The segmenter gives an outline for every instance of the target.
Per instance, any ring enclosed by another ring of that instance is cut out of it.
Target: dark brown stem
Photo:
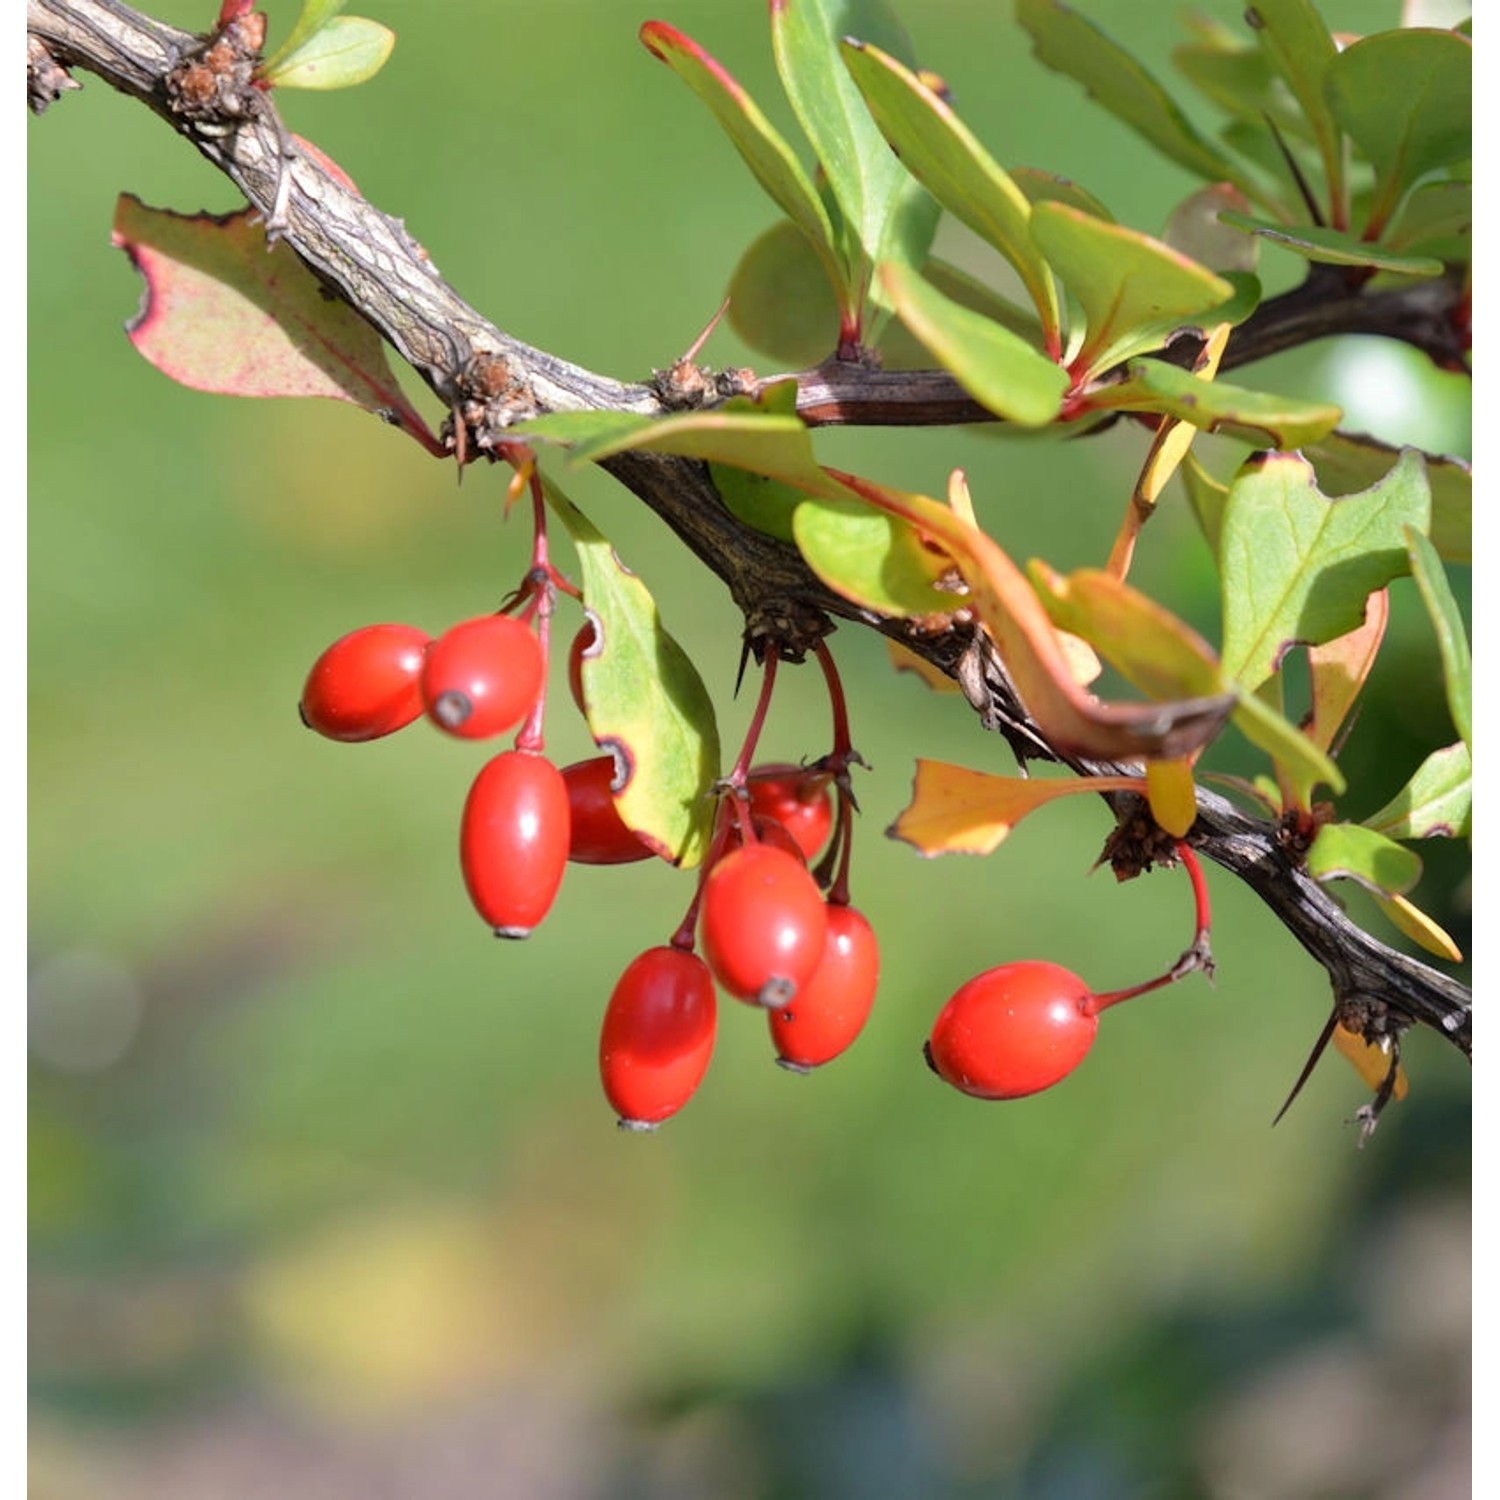
[[[379,211],[293,143],[268,95],[233,119],[184,114],[166,84],[203,40],[145,17],[117,0],[28,0],[28,32],[44,50],[31,53],[49,72],[51,97],[63,89],[53,68],[83,67],[155,111],[230,178],[294,252],[406,359],[455,416],[455,440],[466,451],[498,456],[507,451],[506,425],[536,412],[611,409],[657,415],[663,404],[652,384],[613,381],[514,339],[476,312],[446,283],[402,222]],[[747,637],[797,661],[839,618],[874,628],[898,640],[959,681],[986,728],[1002,734],[1021,758],[1060,759],[1022,708],[988,637],[961,623],[932,633],[851,604],[821,585],[793,547],[743,526],[723,505],[704,463],[636,452],[609,459],[602,465],[661,518],[726,586],[747,620]],[[1381,944],[1356,926],[1280,844],[1275,826],[1241,814],[1223,799],[1200,789],[1192,847],[1243,879],[1331,976],[1335,1005],[1364,1016],[1369,1030],[1424,1023],[1469,1051],[1470,997],[1464,986]],[[1230,339],[1224,369],[1321,337],[1359,331],[1403,339],[1442,361],[1462,362],[1450,316],[1464,292],[1454,277],[1371,293],[1336,268],[1313,268],[1302,287],[1265,303]],[[799,409],[810,423],[937,425],[993,420],[945,372],[874,372],[861,364],[835,362],[799,377]],[[1192,363],[1199,341],[1190,337],[1175,342],[1167,356]],[[1082,773],[1138,773],[1138,768],[1072,763]]]

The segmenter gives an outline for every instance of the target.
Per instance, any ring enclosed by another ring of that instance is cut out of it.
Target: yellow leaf
[[[1390,1053],[1340,1024],[1335,1027],[1332,1039],[1337,1049],[1354,1067],[1368,1087],[1373,1091],[1381,1087],[1390,1070]],[[1398,1064],[1392,1097],[1398,1101],[1404,1099],[1408,1092],[1408,1080],[1403,1067]]]
[[[1162,829],[1177,838],[1185,837],[1197,816],[1196,796],[1191,762],[1187,758],[1146,762],[1146,778],[1147,794],[1153,816]]]
[[[1453,962],[1462,962],[1463,954],[1451,937],[1432,919],[1403,896],[1371,892],[1374,898],[1385,914],[1398,929],[1430,953]]]
[[[900,672],[909,672],[917,676],[933,691],[941,693],[956,693],[960,691],[957,683],[931,663],[896,640],[885,637],[887,651],[894,669]]]

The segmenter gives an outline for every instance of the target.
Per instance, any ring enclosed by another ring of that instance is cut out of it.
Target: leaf
[[[1322,749],[1330,750],[1374,663],[1385,634],[1389,613],[1389,597],[1387,589],[1379,589],[1368,595],[1363,622],[1352,631],[1307,651],[1312,705],[1306,731],[1310,739]]]
[[[1176,838],[1184,838],[1197,818],[1196,792],[1191,761],[1187,757],[1176,759],[1147,761],[1145,768],[1148,803],[1155,821],[1166,832]]]
[[[712,703],[691,661],[661,624],[655,602],[643,582],[623,565],[607,540],[559,490],[547,484],[546,498],[569,532],[578,555],[584,600],[595,621],[597,647],[584,656],[581,669],[589,728],[599,746],[612,752],[627,770],[627,782],[615,801],[622,820],[657,853],[685,867],[697,864],[706,853],[716,810],[712,790],[719,773],[719,743]]]
[[[320,396],[349,401],[396,424],[434,453],[444,450],[401,390],[387,362],[382,339],[346,303],[326,297],[323,286],[283,242],[268,249],[263,225],[248,210],[222,217],[204,214],[186,216],[150,208],[124,193],[117,202],[112,241],[126,252],[147,283],[142,308],[127,326],[131,341],[145,358],[170,378],[193,389],[238,396]]]
[[[373,77],[386,63],[395,45],[395,32],[368,18],[339,16],[327,22],[312,37],[274,66],[266,66],[261,75],[267,83],[282,89],[295,88],[326,91],[355,86]]]
[[[795,511],[792,523],[796,544],[810,567],[826,584],[857,604],[887,614],[924,618],[949,615],[965,602],[950,559],[925,547],[912,525],[855,497],[807,499]]]
[[[790,542],[795,540],[792,520],[795,509],[806,498],[802,493],[783,483],[732,465],[710,463],[710,474],[715,486],[728,509],[738,518],[763,533]]]
[[[1425,277],[1441,275],[1444,268],[1441,261],[1430,257],[1406,255],[1368,242],[1348,233],[1316,226],[1288,227],[1231,210],[1222,214],[1222,221],[1291,251],[1312,262],[1370,267],[1383,272]]]
[[[1041,320],[1048,350],[1060,353],[1059,310],[1056,289],[1046,262],[1030,236],[1031,201],[975,138],[946,101],[893,58],[870,45],[846,40],[842,47],[849,73],[864,97],[875,122],[907,168],[944,207],[1002,253],[1020,275]]]
[[[1170,216],[1163,238],[1169,246],[1214,271],[1254,272],[1258,258],[1258,243],[1253,236],[1250,240],[1220,219],[1228,211],[1242,211],[1249,207],[1244,195],[1228,183],[1215,183],[1200,189],[1181,202]]]
[[[1318,491],[1310,463],[1297,454],[1258,454],[1243,467],[1230,490],[1221,538],[1220,564],[1225,640],[1222,654],[1225,676],[1252,689],[1268,678],[1294,643],[1322,644],[1356,628],[1363,620],[1367,595],[1409,570],[1402,528],[1410,524],[1425,530],[1429,511],[1428,490],[1420,454],[1408,449],[1386,479],[1362,493],[1331,500]]]
[[[916,267],[926,261],[937,224],[938,208],[885,143],[850,76],[840,51],[840,37],[852,33],[886,46],[886,50],[909,55],[909,42],[889,7],[879,0],[771,0],[771,32],[777,69],[798,120],[813,146],[832,193],[870,268],[888,260]]]
[[[1227,694],[1146,705],[1104,702],[1081,688],[1073,676],[1073,664],[1039,598],[1015,564],[992,538],[934,500],[888,489],[864,479],[830,470],[829,476],[880,509],[910,522],[927,542],[947,554],[969,587],[964,603],[974,610],[994,639],[1020,698],[1054,746],[1094,759],[1134,759],[1188,754],[1216,736],[1233,702]]]
[[[1016,18],[1033,38],[1035,54],[1044,65],[1074,78],[1103,106],[1167,157],[1207,180],[1232,182],[1254,199],[1258,190],[1237,165],[1195,129],[1164,88],[1136,60],[1091,23],[1057,0],[1017,0]]]
[[[1353,44],[1327,64],[1323,89],[1334,118],[1376,168],[1376,193],[1365,229],[1369,236],[1376,239],[1409,187],[1425,174],[1465,160],[1471,154],[1472,42],[1450,30],[1407,29],[1375,33]]]
[[[1246,21],[1255,29],[1260,46],[1297,101],[1316,141],[1323,164],[1333,222],[1342,222],[1345,195],[1343,140],[1325,98],[1324,85],[1328,68],[1338,54],[1333,38],[1310,0],[1257,0],[1246,11]]]
[[[841,312],[826,265],[800,228],[787,219],[781,219],[753,242],[738,262],[728,288],[728,321],[738,335],[754,349],[790,369],[811,368],[834,353],[840,336]]]
[[[1064,576],[1037,559],[1028,563],[1029,574],[1054,624],[1088,641],[1129,682],[1155,700],[1210,696],[1225,691],[1214,653],[1197,633],[1147,596],[1103,569],[1081,569]]]
[[[1428,540],[1414,527],[1406,526],[1405,539],[1413,575],[1436,632],[1443,666],[1445,691],[1453,722],[1466,746],[1472,751],[1472,695],[1470,650],[1461,614],[1436,551]]]
[[[1308,850],[1306,861],[1307,872],[1320,882],[1348,878],[1373,891],[1389,895],[1405,894],[1421,877],[1422,861],[1415,852],[1367,827],[1350,823],[1328,823],[1320,827]]]
[[[1417,188],[1406,200],[1395,223],[1383,239],[1392,250],[1423,250],[1444,259],[1468,260],[1472,255],[1472,184],[1464,181],[1433,182]]]
[[[1398,929],[1425,950],[1441,958],[1454,962],[1462,962],[1463,954],[1449,934],[1429,916],[1416,907],[1405,896],[1387,896],[1375,894],[1374,901]]]
[[[1345,778],[1328,755],[1305,734],[1296,729],[1284,716],[1254,693],[1240,688],[1238,692],[1232,722],[1248,740],[1271,756],[1281,774],[1294,784],[1311,788],[1321,783],[1327,785],[1336,796],[1346,789]]]
[[[1000,844],[1019,821],[1035,809],[1061,797],[1115,791],[1144,791],[1141,778],[1111,776],[1068,779],[1007,777],[969,770],[949,763],[918,758],[911,801],[889,830],[889,834],[910,844],[926,857],[949,853],[987,854]]]
[[[1260,47],[1242,45],[1232,37],[1176,47],[1171,54],[1174,65],[1205,97],[1234,117],[1260,126],[1269,116],[1283,132],[1307,135],[1310,128],[1283,80],[1276,75]]]
[[[310,39],[344,9],[348,0],[305,0],[291,31],[274,53],[262,63],[262,74],[276,67],[286,58]]]
[[[1212,552],[1217,556],[1219,551],[1223,511],[1227,502],[1228,488],[1216,480],[1190,452],[1183,460],[1179,473],[1195,516]]]
[[[842,308],[852,313],[855,301],[851,274],[838,247],[834,228],[819,196],[786,140],[776,131],[744,88],[712,55],[675,28],[661,21],[649,21],[641,27],[639,37],[648,50],[671,67],[703,99],[763,189],[802,231],[823,264]]]
[[[1008,420],[1027,427],[1042,427],[1057,417],[1069,382],[1067,371],[1005,327],[948,298],[912,270],[893,264],[882,266],[879,275],[902,322],[981,404]]]
[[[1304,456],[1314,464],[1320,488],[1331,497],[1369,488],[1393,470],[1403,450],[1368,436],[1336,432],[1304,448]],[[1472,503],[1471,467],[1462,459],[1424,455],[1431,495],[1432,515],[1428,536],[1444,561],[1467,564],[1471,561]]]
[[[1206,379],[1164,361],[1143,358],[1130,361],[1126,380],[1102,386],[1088,395],[1089,409],[1158,411],[1209,432],[1221,432],[1265,447],[1292,448],[1330,434],[1342,416],[1341,408],[1330,404],[1301,401]]]
[[[1121,225],[1106,223],[1066,204],[1045,201],[1032,208],[1032,238],[1082,308],[1087,329],[1085,341],[1071,367],[1094,374],[1135,354],[1160,346],[1170,334],[1183,327],[1202,327],[1230,319],[1211,316],[1235,295],[1235,286],[1160,242]]]
[[[1104,221],[1115,222],[1115,216],[1092,194],[1071,179],[1035,168],[1017,167],[1009,170],[1010,179],[1023,193],[1031,204],[1050,201],[1065,203]]]
[[[1392,1061],[1390,1051],[1368,1041],[1355,1032],[1339,1024],[1334,1027],[1332,1040],[1338,1052],[1350,1062],[1368,1088],[1379,1091],[1390,1073]],[[1391,1097],[1398,1101],[1406,1099],[1409,1089],[1409,1083],[1403,1066],[1398,1063]]]
[[[1393,839],[1421,839],[1431,837],[1466,837],[1471,833],[1472,771],[1469,747],[1461,741],[1430,754],[1399,793],[1381,809],[1363,821],[1365,826]]]

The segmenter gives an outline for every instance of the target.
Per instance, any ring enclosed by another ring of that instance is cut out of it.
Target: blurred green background
[[[692,882],[667,868],[573,869],[549,921],[524,945],[496,945],[468,907],[455,862],[457,812],[486,750],[417,727],[370,746],[331,745],[302,730],[294,708],[307,667],[331,639],[375,619],[442,627],[492,607],[525,567],[525,526],[501,524],[502,474],[440,466],[363,413],[328,402],[234,401],[180,389],[140,360],[121,333],[141,283],[108,236],[117,191],[181,210],[235,208],[233,190],[146,111],[91,81],[30,127],[30,1096],[32,1484],[37,1497],[772,1497],[1453,1496],[1468,1494],[1469,1073],[1459,1056],[1424,1034],[1409,1041],[1410,1093],[1362,1153],[1347,1122],[1364,1093],[1352,1070],[1330,1058],[1277,1129],[1267,1128],[1327,1013],[1326,978],[1252,898],[1212,870],[1219,971],[1112,1014],[1088,1063],[1050,1095],[986,1106],[939,1085],[918,1048],[945,997],[980,968],[1025,955],[1066,963],[1103,990],[1156,973],[1187,941],[1189,893],[1177,874],[1120,886],[1089,870],[1108,827],[1101,806],[1079,798],[1025,824],[992,859],[926,861],[880,835],[906,801],[915,754],[1003,771],[1007,755],[961,704],[890,672],[881,642],[845,628],[833,639],[866,759],[854,894],[881,937],[885,971],[871,1026],[849,1055],[808,1079],[775,1069],[760,1019],[726,1001],[715,1062],[697,1099],[655,1137],[618,1134],[595,1078],[597,1024],[618,972],[677,924]],[[369,0],[401,38],[384,74],[351,94],[285,97],[284,114],[410,227],[469,301],[524,340],[620,378],[667,366],[715,311],[739,253],[776,215],[696,100],[634,38],[654,13],[707,44],[787,130],[759,0],[677,0],[656,13],[616,0]],[[929,0],[905,7],[916,48],[999,159],[1069,174],[1151,232],[1193,185],[1033,59],[1005,5]],[[819,436],[826,460],[932,494],[962,464],[985,521],[1013,553],[1070,568],[1103,559],[1144,444],[1131,432],[1073,445],[889,432]],[[732,699],[740,623],[726,595],[624,491],[588,472],[562,480],[649,585],[716,696],[726,743],[738,742],[750,704]],[[1254,378],[1344,400],[1354,428],[1466,453],[1469,388],[1405,351],[1354,342],[1284,356]],[[1395,586],[1393,631],[1345,756],[1352,816],[1378,808],[1449,731],[1431,634],[1409,584]],[[1216,586],[1207,553],[1176,494],[1143,540],[1140,581],[1216,637]],[[826,708],[812,671],[783,674],[763,758],[796,759],[826,750]],[[1082,7],[1165,74],[1177,8],[1094,0]],[[1468,949],[1467,849],[1430,846],[1421,900]],[[1323,0],[1332,25],[1368,30],[1395,21],[1396,3]],[[553,714],[551,750],[564,763],[591,749],[570,708]],[[757,362],[723,330],[705,352],[716,365]],[[164,20],[204,26],[214,5],[158,5]],[[1267,280],[1289,285],[1297,263],[1267,254]],[[1217,764],[1256,768],[1231,745]],[[1240,4],[1200,7],[1234,24]]]

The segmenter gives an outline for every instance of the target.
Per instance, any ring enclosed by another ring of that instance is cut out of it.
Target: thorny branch
[[[541,412],[596,409],[657,413],[664,409],[657,385],[619,383],[522,343],[493,325],[457,295],[401,221],[382,213],[295,145],[265,94],[233,120],[175,109],[166,83],[204,40],[151,19],[114,0],[28,0],[30,99],[38,113],[72,85],[64,69],[81,66],[155,111],[229,177],[303,261],[390,341],[453,414],[469,450],[491,451],[515,420]],[[883,631],[960,681],[986,727],[1002,734],[1024,758],[1064,760],[1082,774],[1118,771],[1055,753],[1020,704],[988,636],[961,622],[931,634],[853,605],[821,585],[793,548],[743,525],[723,505],[702,462],[639,452],[609,459],[603,466],[665,521],[701,561],[725,583],[754,636],[773,635],[809,646],[838,618]],[[1471,997],[1464,985],[1379,942],[1354,923],[1281,843],[1274,825],[1251,818],[1214,793],[1200,789],[1192,847],[1244,880],[1328,973],[1339,1013],[1360,1019],[1372,1040],[1420,1022],[1469,1053]],[[1303,287],[1267,303],[1230,338],[1224,369],[1330,333],[1375,332],[1405,339],[1445,364],[1454,356],[1451,314],[1462,289],[1446,278],[1375,295],[1337,277],[1315,274]],[[935,425],[994,420],[941,371],[901,373],[827,364],[799,376],[799,411],[809,423]]]

